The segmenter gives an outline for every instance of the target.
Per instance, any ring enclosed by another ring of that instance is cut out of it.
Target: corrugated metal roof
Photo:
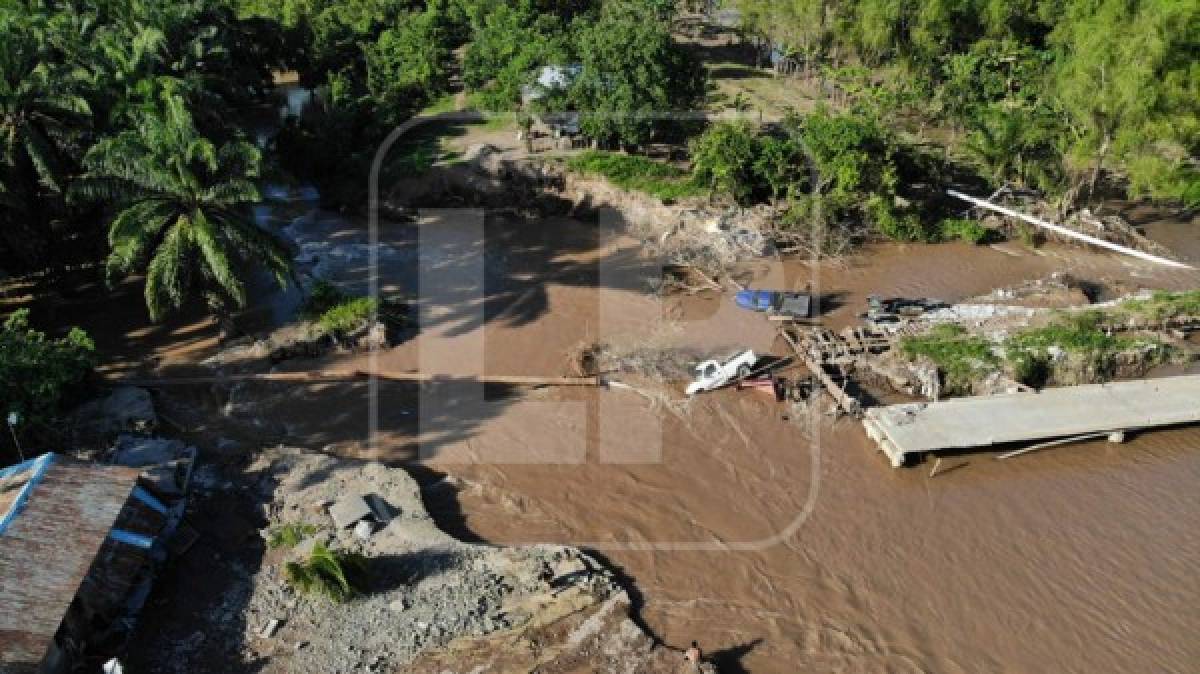
[[[139,471],[125,467],[88,464],[55,456],[26,497],[23,510],[16,514],[0,538],[0,665],[26,665],[41,662],[72,600],[137,481]]]

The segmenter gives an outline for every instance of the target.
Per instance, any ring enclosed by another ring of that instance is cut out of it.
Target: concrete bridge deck
[[[876,441],[895,467],[903,465],[908,457],[918,458],[928,452],[1043,440],[1094,433],[1122,431],[1188,423],[1200,422],[1200,374],[1162,378],[1045,389],[1036,393],[1020,393],[952,399],[938,402],[901,404],[866,409],[862,421],[869,436]]]

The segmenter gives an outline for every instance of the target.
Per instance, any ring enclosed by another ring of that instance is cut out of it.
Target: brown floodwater
[[[333,451],[421,463],[463,480],[454,497],[430,500],[446,527],[496,543],[559,542],[591,546],[627,576],[641,603],[641,618],[655,634],[677,647],[694,640],[731,671],[769,672],[1194,671],[1200,666],[1200,528],[1200,429],[1186,428],[1136,434],[1126,444],[1078,443],[1001,462],[985,451],[946,458],[940,474],[930,478],[930,465],[893,470],[851,420],[786,419],[786,410],[758,391],[723,391],[684,402],[631,380],[640,390],[566,390],[482,395],[454,387],[416,391],[381,385],[377,442],[364,444],[368,408],[362,387],[330,386],[268,401],[268,417],[285,422],[294,441]],[[634,270],[636,246],[589,247],[589,225],[565,219],[542,223],[489,219],[485,243],[455,236],[452,225],[438,224],[437,280],[455,291],[423,307],[423,333],[378,358],[380,368],[549,375],[564,374],[572,347],[598,338],[653,341],[717,352],[743,346],[769,352],[775,335],[768,321],[732,307],[729,296],[709,293],[657,302],[631,282],[603,283],[585,268],[600,258]],[[1100,289],[1200,287],[1200,277],[1072,247],[878,245],[841,264],[765,263],[747,269],[755,285],[796,288],[809,284],[825,296],[826,324],[850,324],[870,292],[957,299],[1064,270]],[[1194,237],[1188,223],[1158,223],[1159,232]],[[498,276],[478,277],[477,260],[504,268]],[[337,358],[338,365],[369,366],[364,355]],[[395,231],[397,248],[413,233]]]
[[[1184,428],[1137,434],[1124,444],[1078,443],[1001,462],[985,451],[947,458],[933,479],[928,465],[893,470],[852,420],[787,419],[787,410],[759,391],[720,391],[688,402],[632,379],[635,389],[480,392],[468,382],[425,389],[382,383],[378,391],[379,433],[368,443],[369,390],[361,385],[244,386],[239,399],[258,402],[251,414],[283,435],[280,440],[312,449],[420,464],[463,480],[454,494],[433,490],[430,505],[448,529],[496,543],[557,542],[587,544],[622,572],[639,599],[642,619],[655,634],[676,647],[694,640],[730,671],[758,672],[1191,672],[1200,668],[1200,528],[1200,429]],[[658,300],[645,292],[637,243],[621,239],[598,245],[591,225],[580,221],[488,218],[479,242],[477,224],[436,223],[423,278],[440,289],[421,304],[422,331],[372,361],[362,354],[286,363],[291,368],[351,366],[425,370],[467,377],[476,373],[550,375],[569,374],[575,347],[595,340],[669,345],[722,354],[736,347],[770,352],[775,340],[771,323],[734,307],[728,294],[706,293]],[[1078,248],[1050,246],[1035,251],[1010,243],[985,248],[962,244],[872,246],[845,263],[766,262],[748,266],[745,277],[757,287],[812,288],[822,294],[826,325],[850,325],[871,293],[959,299],[1063,270],[1099,288],[1200,288],[1200,277]],[[97,332],[117,371],[194,360],[214,347],[212,324],[186,319],[146,329],[136,291],[128,290],[71,310],[72,318]],[[316,260],[348,259],[340,271],[362,274],[360,225],[317,215],[296,226]],[[414,226],[384,227],[381,286],[401,293],[412,285]],[[1194,261],[1200,252],[1194,223],[1150,221],[1146,230]]]

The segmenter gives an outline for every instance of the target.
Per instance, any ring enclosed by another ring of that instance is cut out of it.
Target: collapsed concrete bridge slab
[[[1200,422],[1200,375],[1181,376],[1046,389],[1042,391],[961,398],[937,402],[900,404],[866,409],[863,418],[864,428],[896,468],[929,452],[980,447]]]

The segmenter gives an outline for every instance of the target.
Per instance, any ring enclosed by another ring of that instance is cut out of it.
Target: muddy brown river
[[[1001,462],[985,451],[948,458],[940,475],[930,478],[930,465],[893,470],[852,421],[792,420],[767,395],[725,390],[681,405],[628,390],[574,391],[503,397],[424,426],[415,422],[413,396],[382,394],[379,443],[365,449],[353,439],[366,418],[345,417],[345,435],[297,420],[295,430],[351,439],[333,449],[395,460],[414,459],[464,481],[454,498],[433,498],[447,527],[496,543],[561,542],[592,546],[625,575],[641,600],[641,618],[659,637],[678,647],[694,639],[729,671],[765,672],[1191,672],[1200,667],[1200,528],[1200,430],[1193,428],[1138,434],[1125,444],[1081,443]],[[570,346],[596,338],[603,306],[621,305],[617,335],[668,335],[665,341],[709,350],[745,346],[769,352],[774,331],[767,321],[731,307],[729,297],[712,294],[655,303],[636,287],[598,285],[573,263],[588,259],[586,224],[566,220],[533,229],[525,222],[488,221],[486,245],[445,238],[444,260],[468,260],[477,254],[502,256],[507,280],[488,281],[485,317],[438,320],[419,337],[381,357],[379,366],[404,369],[439,362],[455,375],[474,351],[482,352],[485,372],[561,375]],[[827,298],[827,325],[849,324],[870,292],[956,299],[1062,270],[1102,287],[1197,287],[1198,278],[1077,248],[1048,246],[1034,252],[1016,244],[982,247],[880,245],[841,265],[762,264],[750,270],[757,284],[798,288],[809,282]],[[320,397],[308,403],[284,403],[296,419],[320,413]],[[1185,239],[1193,222],[1159,227]],[[548,229],[571,245],[547,242]]]
[[[1001,462],[985,451],[946,458],[941,474],[930,478],[930,464],[893,470],[852,420],[787,419],[787,410],[757,391],[722,391],[687,402],[633,382],[637,389],[565,390],[503,395],[446,389],[428,399],[412,389],[380,387],[378,435],[368,444],[368,392],[358,386],[330,385],[262,395],[259,415],[284,428],[287,442],[320,450],[423,465],[422,480],[445,472],[462,481],[453,495],[431,496],[431,507],[449,530],[495,543],[562,542],[591,546],[624,575],[640,601],[642,621],[659,637],[677,647],[697,639],[707,655],[732,672],[1195,672],[1200,665],[1200,428],[1134,434],[1126,444],[1078,443]],[[588,268],[601,258],[630,273],[638,271],[637,244],[620,241],[598,248],[588,222],[488,219],[484,242],[444,228],[427,269],[452,290],[422,309],[428,322],[421,334],[371,361],[362,355],[326,359],[315,366],[441,367],[443,372],[560,375],[569,371],[570,349],[598,338],[653,341],[717,353],[740,346],[770,352],[774,327],[714,293],[656,301],[626,275],[598,276]],[[1049,246],[1033,251],[1012,245],[875,246],[843,264],[760,263],[746,271],[758,286],[798,288],[811,283],[825,298],[828,325],[850,324],[869,293],[939,297],[951,301],[1062,270],[1103,287],[1200,288],[1200,278],[1077,248]],[[211,346],[212,326],[184,321],[141,331],[96,306],[77,315],[122,357],[154,352],[159,364],[191,361]],[[329,261],[363,243],[360,225],[320,215],[293,223],[292,236],[308,241],[314,257]],[[400,225],[384,231],[383,285],[405,286],[398,274],[411,267],[414,228]],[[1197,222],[1148,225],[1148,232],[1198,262]],[[435,404],[439,413],[422,421],[421,402]],[[114,297],[114,304],[131,307],[138,297]]]

